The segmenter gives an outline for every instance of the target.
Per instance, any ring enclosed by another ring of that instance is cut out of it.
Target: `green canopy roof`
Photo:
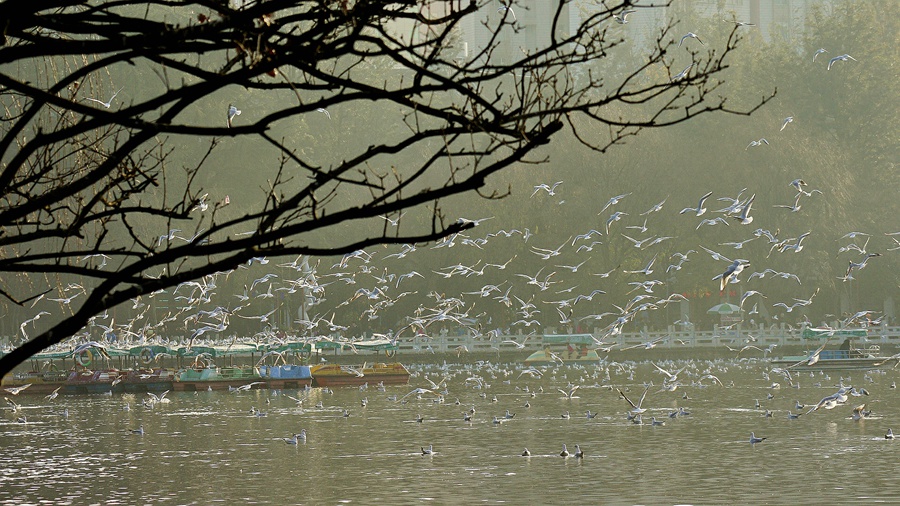
[[[145,345],[143,346],[137,346],[133,347],[128,350],[128,354],[132,356],[140,356],[144,349],[148,349],[152,352],[153,356],[163,353],[170,355],[175,355],[177,352],[165,346],[159,345]]]
[[[707,313],[714,314],[725,315],[738,314],[743,310],[737,305],[727,303],[723,303],[714,306],[707,310]]]
[[[803,338],[811,339],[835,337],[866,337],[868,333],[867,329],[841,329],[819,328],[804,328],[801,334]]]
[[[216,357],[218,355],[218,351],[215,347],[201,346],[193,346],[189,348],[187,347],[182,347],[177,350],[177,355],[185,357],[195,357],[202,354],[206,354],[212,357]]]
[[[311,351],[312,347],[311,343],[305,342],[289,342],[278,346],[270,348],[269,351],[273,351],[281,353],[288,351],[301,352],[307,352]]]
[[[354,348],[365,351],[394,351],[399,348],[394,342],[385,339],[383,340],[354,341],[337,341],[323,340],[315,342],[315,348],[320,350],[329,349],[343,349]]]

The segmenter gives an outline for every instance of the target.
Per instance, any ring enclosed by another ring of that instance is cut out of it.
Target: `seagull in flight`
[[[789,209],[793,212],[798,212],[801,208],[800,199],[803,193],[801,192],[796,195],[794,205],[787,205],[781,204],[773,205],[774,208],[784,208]]]
[[[794,118],[793,116],[787,116],[783,121],[782,128],[781,126],[780,131],[783,131],[789,123],[793,122]]]
[[[102,105],[106,108],[109,109],[111,106],[112,101],[114,100],[117,95],[121,92],[124,87],[122,87],[113,94],[109,100],[110,101],[104,102],[100,100],[89,97],[86,98],[86,100],[96,102]]]
[[[627,216],[629,214],[619,211],[617,211],[608,218],[606,222],[606,234],[609,235],[609,228],[612,222],[620,220],[623,216]]]
[[[616,204],[620,201],[627,196],[631,195],[630,191],[629,193],[619,195],[612,197],[599,213],[602,213],[611,206]]]
[[[637,270],[632,270],[634,271],[628,270],[622,272],[629,274],[636,274],[641,273],[648,276],[653,273],[652,268],[654,263],[657,258],[659,252],[657,252],[647,265],[643,269]]]
[[[534,191],[530,197],[534,197],[541,189],[547,191],[549,196],[553,196],[556,195],[555,191],[556,187],[564,182],[562,181],[556,181],[553,185],[541,184],[534,186]]]
[[[849,61],[847,60],[859,61],[854,58],[848,54],[844,54],[844,55],[837,56],[829,60],[827,70],[830,70],[833,64],[838,61]]]
[[[745,149],[746,150],[747,150],[751,147],[755,147],[760,146],[764,144],[769,146],[769,142],[764,138],[761,138],[758,140],[751,141]]]
[[[670,79],[670,83],[681,79],[685,77],[687,74],[689,70],[693,65],[693,63],[692,63],[686,67],[679,73],[674,76]]]
[[[511,16],[512,16],[513,20],[513,21],[517,21],[516,15],[511,6],[504,6],[506,5],[499,7],[497,11],[498,12],[508,11]]]
[[[227,124],[228,128],[232,128],[232,121],[234,117],[240,115],[242,111],[237,108],[231,104],[229,104],[228,112],[227,117]]]
[[[823,53],[827,53],[828,52],[827,50],[823,48],[819,48],[814,54],[813,58],[813,62],[815,62],[818,55]]]
[[[711,196],[713,192],[711,191],[701,197],[699,201],[698,206],[695,208],[688,207],[681,210],[679,214],[684,214],[690,211],[696,213],[696,216],[700,216],[704,214],[707,209],[703,207],[706,200]]]
[[[316,111],[323,114],[330,120],[331,118],[330,112],[323,108],[317,108]]]
[[[642,408],[642,404],[650,387],[651,386],[647,385],[638,403],[636,404],[633,402],[619,389],[618,392],[621,397],[633,407],[629,412],[633,415],[643,414],[646,410],[646,408]]]
[[[698,35],[692,32],[688,32],[688,33],[684,35],[681,39],[679,43],[679,47],[680,47],[686,38],[692,38],[698,40],[701,44],[702,45],[706,45],[699,39]]]
[[[668,197],[666,197],[666,199],[664,199],[660,202],[656,204],[647,211],[643,213],[640,214],[640,216],[645,216],[655,212],[657,212],[661,210],[666,201]]]
[[[723,19],[724,22],[734,23],[735,25],[739,27],[750,26],[756,26],[756,24],[755,23],[733,20]]]
[[[574,395],[576,391],[580,386],[581,385],[575,385],[569,390],[568,391],[558,388],[558,391],[564,395],[566,400],[576,399],[580,397]]]
[[[749,224],[753,221],[753,217],[749,216],[750,211],[751,207],[756,195],[754,193],[750,198],[743,206],[739,215],[735,219],[739,220],[741,224],[745,225]]]
[[[732,278],[736,278],[741,273],[745,267],[750,265],[750,261],[743,259],[735,259],[732,263],[721,276],[720,281],[720,291],[724,289],[726,285],[730,282]]]
[[[636,12],[635,8],[622,11],[621,13],[620,13],[613,16],[613,18],[617,23],[622,24],[628,24],[627,16],[632,13]]]

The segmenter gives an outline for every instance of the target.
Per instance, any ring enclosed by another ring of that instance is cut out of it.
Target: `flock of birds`
[[[411,390],[402,396],[398,391],[409,387],[376,385],[348,388],[338,397],[333,390],[304,388],[296,392],[234,388],[229,392],[212,392],[208,395],[236,396],[232,406],[246,402],[263,402],[267,410],[251,405],[247,416],[257,418],[273,416],[290,421],[290,425],[306,423],[317,417],[348,418],[355,416],[347,402],[357,402],[363,412],[389,407],[407,417],[411,428],[427,422],[440,422],[449,426],[481,424],[498,427],[508,424],[559,424],[577,417],[569,411],[576,406],[598,406],[599,414],[588,409],[580,418],[609,427],[643,425],[659,429],[676,420],[730,416],[759,420],[773,418],[778,411],[789,423],[834,409],[847,413],[840,418],[852,423],[883,423],[886,417],[875,413],[870,406],[887,399],[851,403],[851,399],[867,399],[871,394],[867,388],[851,385],[852,377],[833,379],[826,373],[793,368],[779,368],[760,358],[720,359],[707,360],[602,361],[598,364],[532,367],[521,364],[486,362],[411,365]],[[69,405],[78,410],[77,397],[59,397],[55,392],[33,402],[15,402],[27,387],[5,388],[5,400],[18,425],[42,425],[50,418],[69,420]],[[163,407],[186,405],[199,409],[201,392],[179,394],[173,399],[164,394],[149,393],[137,403],[136,394],[123,394],[122,411],[143,410],[134,417],[139,426],[125,429],[126,436],[151,437],[160,420],[154,414]],[[887,370],[862,371],[858,380],[879,391],[896,388],[895,380],[887,386]],[[305,445],[313,434],[305,427],[277,440],[287,445]],[[583,442],[576,442],[572,453],[567,442],[561,442],[560,457],[586,458]],[[753,408],[733,404],[736,397],[741,404],[758,392],[765,392],[766,400],[756,399]],[[420,453],[428,457],[440,454],[431,443],[420,446]],[[748,439],[751,446],[770,439],[753,431]],[[522,419],[515,411],[535,409],[543,414]],[[816,402],[802,403],[796,399],[811,396],[830,391]],[[329,406],[321,399],[332,396],[340,398],[345,405]],[[894,440],[892,428],[888,428],[882,439]],[[530,458],[533,452],[526,447],[519,455]],[[714,434],[715,438],[732,440],[731,435]],[[551,414],[554,408],[560,413],[555,423]],[[30,420],[22,412],[37,412]],[[696,403],[700,406],[688,409],[686,403]],[[553,456],[545,450],[534,455]],[[58,410],[59,403],[67,404],[63,412]],[[416,437],[422,434],[414,430],[408,436]],[[460,413],[458,418],[447,413]]]
[[[251,259],[246,265],[132,300],[131,317],[119,323],[107,313],[93,317],[89,325],[60,348],[69,349],[75,344],[103,347],[96,335],[134,344],[193,345],[242,341],[257,345],[282,343],[286,340],[337,340],[351,345],[364,335],[395,341],[404,338],[425,340],[439,328],[460,327],[473,336],[521,344],[545,326],[592,327],[596,349],[609,353],[617,345],[609,339],[625,331],[637,317],[686,299],[681,293],[657,293],[660,286],[670,290],[666,279],[704,250],[716,264],[703,266],[720,292],[737,283],[768,279],[770,284],[741,292],[740,308],[753,298],[753,307],[746,315],[757,314],[769,288],[784,293],[790,289],[774,286],[779,278],[803,287],[799,275],[765,266],[745,276],[754,261],[730,257],[756,247],[756,257],[773,262],[782,254],[799,254],[812,230],[785,238],[779,230],[745,228],[758,218],[757,194],[744,189],[714,198],[720,209],[707,208],[715,192],[708,191],[678,213],[693,231],[724,228],[748,230],[739,240],[716,242],[717,246],[669,252],[664,249],[674,230],[655,232],[653,218],[664,211],[670,196],[634,211],[623,206],[642,197],[629,191],[609,198],[598,212],[599,226],[575,231],[565,241],[548,245],[542,235],[526,227],[505,229],[491,226],[493,217],[458,220],[474,227],[429,246],[417,244],[356,251],[333,261],[300,257],[290,262],[273,263],[265,257]],[[56,296],[38,296],[29,306],[38,312],[18,325],[23,339],[28,339],[42,317],[73,312],[71,308],[88,289],[74,282],[58,288]],[[854,231],[843,234],[838,254],[858,255],[840,279],[847,282],[882,253],[868,251],[869,233]],[[789,203],[771,205],[793,214],[823,193],[799,177],[783,183],[796,192]],[[284,324],[283,309],[290,294],[307,301],[307,313],[289,323],[298,336],[277,333]],[[819,288],[809,296],[768,302],[774,320],[810,306]],[[626,266],[592,262],[592,251],[631,244]],[[565,181],[534,184],[530,198],[543,202],[563,196]],[[840,320],[839,327],[880,324],[875,311],[861,311]],[[821,400],[812,411],[840,406],[856,391],[842,385],[836,393]],[[636,403],[620,390],[619,395],[630,405],[629,418],[640,424],[648,388]],[[609,302],[604,311],[598,309],[599,302],[611,287],[632,286],[624,299]],[[230,327],[235,319],[253,320],[258,332],[240,337]],[[194,240],[174,228],[158,237],[157,245]],[[657,366],[666,376],[663,389],[676,389],[687,366],[673,374]],[[413,269],[434,263],[436,259],[476,257],[474,262]],[[108,264],[104,255],[88,255],[80,260],[101,269]],[[401,226],[403,213],[382,217],[387,230]],[[696,33],[687,32],[677,44],[704,43]],[[166,314],[151,310],[157,297],[168,299]],[[826,71],[838,62],[857,61],[846,53],[829,59]],[[229,128],[242,111],[229,104],[226,121]],[[745,150],[773,146],[766,138],[750,141]],[[305,430],[283,439],[289,445],[306,441]],[[634,10],[624,10],[614,20],[624,25]],[[797,122],[789,115],[780,123],[779,133]],[[121,88],[107,101],[88,98],[109,109]],[[888,251],[900,249],[899,232],[885,233],[897,246]],[[438,392],[439,385],[432,383],[432,389],[417,388],[415,395]],[[219,287],[236,285],[244,288],[220,294]],[[522,370],[531,377],[547,373],[533,368]],[[194,210],[201,213],[209,209],[204,200]],[[500,7],[515,21],[512,7]],[[8,405],[17,413],[17,404],[7,398]],[[686,314],[677,323],[691,325]],[[422,448],[423,454],[433,454],[432,446]],[[174,327],[182,337],[168,337]],[[575,458],[585,455],[576,444]],[[752,444],[766,439],[750,435]],[[688,75],[690,66],[672,80]],[[330,120],[330,111],[316,110]],[[510,418],[494,417],[498,425]],[[753,345],[749,336],[742,351]],[[790,371],[780,371],[793,383]],[[653,417],[651,426],[665,423]],[[828,51],[821,48],[811,60]],[[864,418],[866,409],[853,411]],[[726,256],[721,247],[735,251]],[[570,455],[564,444],[561,456]],[[143,426],[133,432],[144,435]]]
[[[610,197],[599,212],[599,226],[575,230],[562,243],[545,244],[560,233],[534,232],[527,227],[509,228],[491,227],[493,217],[458,220],[476,226],[432,245],[415,244],[356,251],[333,261],[300,257],[291,262],[271,263],[267,257],[254,258],[236,270],[220,272],[133,300],[126,320],[118,321],[107,312],[92,318],[88,326],[59,349],[71,349],[73,343],[101,343],[97,336],[132,344],[192,345],[242,341],[258,345],[283,343],[285,339],[338,340],[351,345],[361,337],[390,340],[427,338],[440,330],[458,328],[475,337],[520,344],[543,328],[586,328],[594,334],[596,349],[608,352],[617,346],[610,339],[628,330],[628,325],[687,297],[673,290],[667,281],[704,250],[717,264],[697,265],[693,273],[710,272],[710,289],[725,292],[730,285],[768,280],[766,285],[740,291],[740,307],[753,302],[744,316],[769,315],[776,321],[795,313],[804,320],[818,288],[809,297],[798,274],[775,269],[779,256],[800,253],[813,230],[786,237],[781,230],[748,227],[770,217],[777,208],[797,213],[824,191],[810,188],[805,180],[798,177],[784,183],[796,192],[790,203],[773,205],[763,217],[756,194],[744,189],[717,198],[711,190],[698,197],[696,206],[683,207],[678,213],[689,228],[716,242],[677,252],[669,246],[677,230],[657,230],[653,218],[663,212],[671,196],[635,211],[626,207],[643,196],[628,192]],[[36,313],[19,324],[21,339],[28,339],[42,317],[72,314],[72,307],[88,289],[77,282],[58,287],[56,296],[36,297],[29,306]],[[845,234],[841,239],[858,240],[841,245],[837,254],[855,255],[841,279],[847,282],[882,253],[867,250],[870,234],[856,231]],[[565,194],[566,182],[535,183],[530,197],[542,205]],[[196,240],[176,228],[159,235],[156,246]],[[840,326],[880,324],[875,312],[841,320]],[[622,250],[625,243],[635,247],[618,262],[593,260],[607,250]],[[403,212],[382,217],[388,233],[402,225]],[[103,255],[87,255],[80,260],[102,270],[109,259]],[[697,33],[687,32],[677,45],[705,44]],[[616,22],[625,26],[636,11],[628,8],[613,16]],[[295,319],[287,312],[305,300],[308,312]],[[229,103],[226,123],[230,127],[242,111]],[[847,54],[830,59],[827,71],[837,62],[857,61]],[[776,147],[762,137],[745,148]],[[678,314],[675,323],[692,328],[688,314]],[[510,5],[497,9],[515,23],[515,13]],[[798,121],[789,115],[780,123],[779,133]],[[780,301],[766,294],[769,290],[793,296]],[[166,300],[165,315],[153,309],[160,298]],[[209,209],[205,197],[193,211],[201,213]],[[106,102],[90,98],[108,109],[121,89]],[[899,232],[887,232],[890,237],[900,250]],[[821,48],[812,57],[813,62],[828,50]],[[316,110],[329,120],[332,114],[323,108]],[[608,291],[623,299],[606,301]],[[742,27],[753,28],[753,23],[731,21]],[[755,271],[745,275],[759,261],[766,262]],[[251,321],[234,328],[236,319]],[[739,228],[741,237],[727,237]],[[476,259],[468,264],[459,260],[467,257]],[[707,207],[715,199],[718,209]],[[620,286],[631,287],[623,295]],[[443,266],[448,258],[458,261]],[[291,336],[277,332],[283,327]]]

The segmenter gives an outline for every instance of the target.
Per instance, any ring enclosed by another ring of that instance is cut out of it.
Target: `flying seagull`
[[[613,16],[615,21],[620,24],[628,24],[627,16],[632,13],[637,11],[633,9],[629,9],[623,11],[620,13]]]
[[[112,101],[114,100],[117,95],[121,92],[124,87],[116,91],[107,102],[104,102],[100,100],[88,97],[86,100],[96,102],[102,105],[106,108],[109,109],[111,106]]]
[[[734,278],[742,272],[745,267],[750,265],[750,261],[743,259],[735,259],[732,263],[721,276],[720,283],[720,291],[724,289],[733,277]]]
[[[825,49],[823,48],[819,48],[814,54],[813,58],[813,62],[815,62],[818,55],[824,53],[829,52]]]
[[[241,111],[231,104],[229,104],[228,112],[227,117],[227,125],[230,129],[232,126],[232,121],[234,117],[240,115]]]
[[[702,44],[700,45],[706,45],[699,39],[698,35],[692,32],[688,32],[687,34],[682,37],[679,43],[679,47],[680,47],[686,38],[693,38],[697,40]]]
[[[793,122],[794,119],[793,116],[789,116],[784,119],[781,129],[779,130],[782,131],[783,131],[789,123]]]
[[[705,202],[713,193],[710,191],[701,197],[699,201],[698,206],[695,208],[688,207],[683,209],[679,214],[683,214],[689,211],[696,213],[696,216],[700,216],[704,214],[707,210],[703,206]]]
[[[833,64],[837,61],[849,61],[847,60],[859,61],[854,58],[848,54],[844,54],[833,58],[829,60],[827,70],[830,70]]]

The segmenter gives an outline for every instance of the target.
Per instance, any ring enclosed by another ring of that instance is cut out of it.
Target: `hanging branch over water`
[[[26,315],[43,293],[77,285],[84,293],[66,315],[54,315],[51,326],[33,337],[23,325],[20,345],[0,360],[0,373],[82,330],[91,317],[128,300],[235,267],[261,255],[339,255],[380,243],[418,243],[437,240],[473,225],[447,218],[439,203],[450,196],[471,192],[486,198],[502,198],[507,191],[489,188],[488,177],[521,161],[542,162],[529,156],[566,128],[584,144],[599,153],[645,129],[677,124],[711,111],[748,115],[771,97],[745,110],[731,110],[716,92],[718,79],[739,39],[736,26],[723,46],[706,54],[688,53],[692,65],[674,64],[675,35],[663,30],[644,63],[616,78],[599,74],[610,53],[628,40],[614,16],[631,6],[629,0],[588,11],[579,25],[562,31],[569,2],[557,1],[550,36],[532,47],[512,47],[524,6],[498,10],[494,1],[291,1],[101,2],[88,5],[12,0],[0,4],[0,19],[6,20],[0,46],[3,136],[0,140],[0,291],[16,314]],[[212,162],[225,141],[266,153],[235,187],[257,187],[262,194],[240,207],[206,187],[222,168]],[[289,134],[314,119],[330,126],[332,138],[308,144]],[[380,216],[398,216],[410,208],[429,208],[431,220],[389,229]],[[482,46],[469,48],[459,40],[465,22],[488,34]],[[206,145],[199,151],[185,147],[199,139]],[[339,111],[354,121],[332,118]]]

